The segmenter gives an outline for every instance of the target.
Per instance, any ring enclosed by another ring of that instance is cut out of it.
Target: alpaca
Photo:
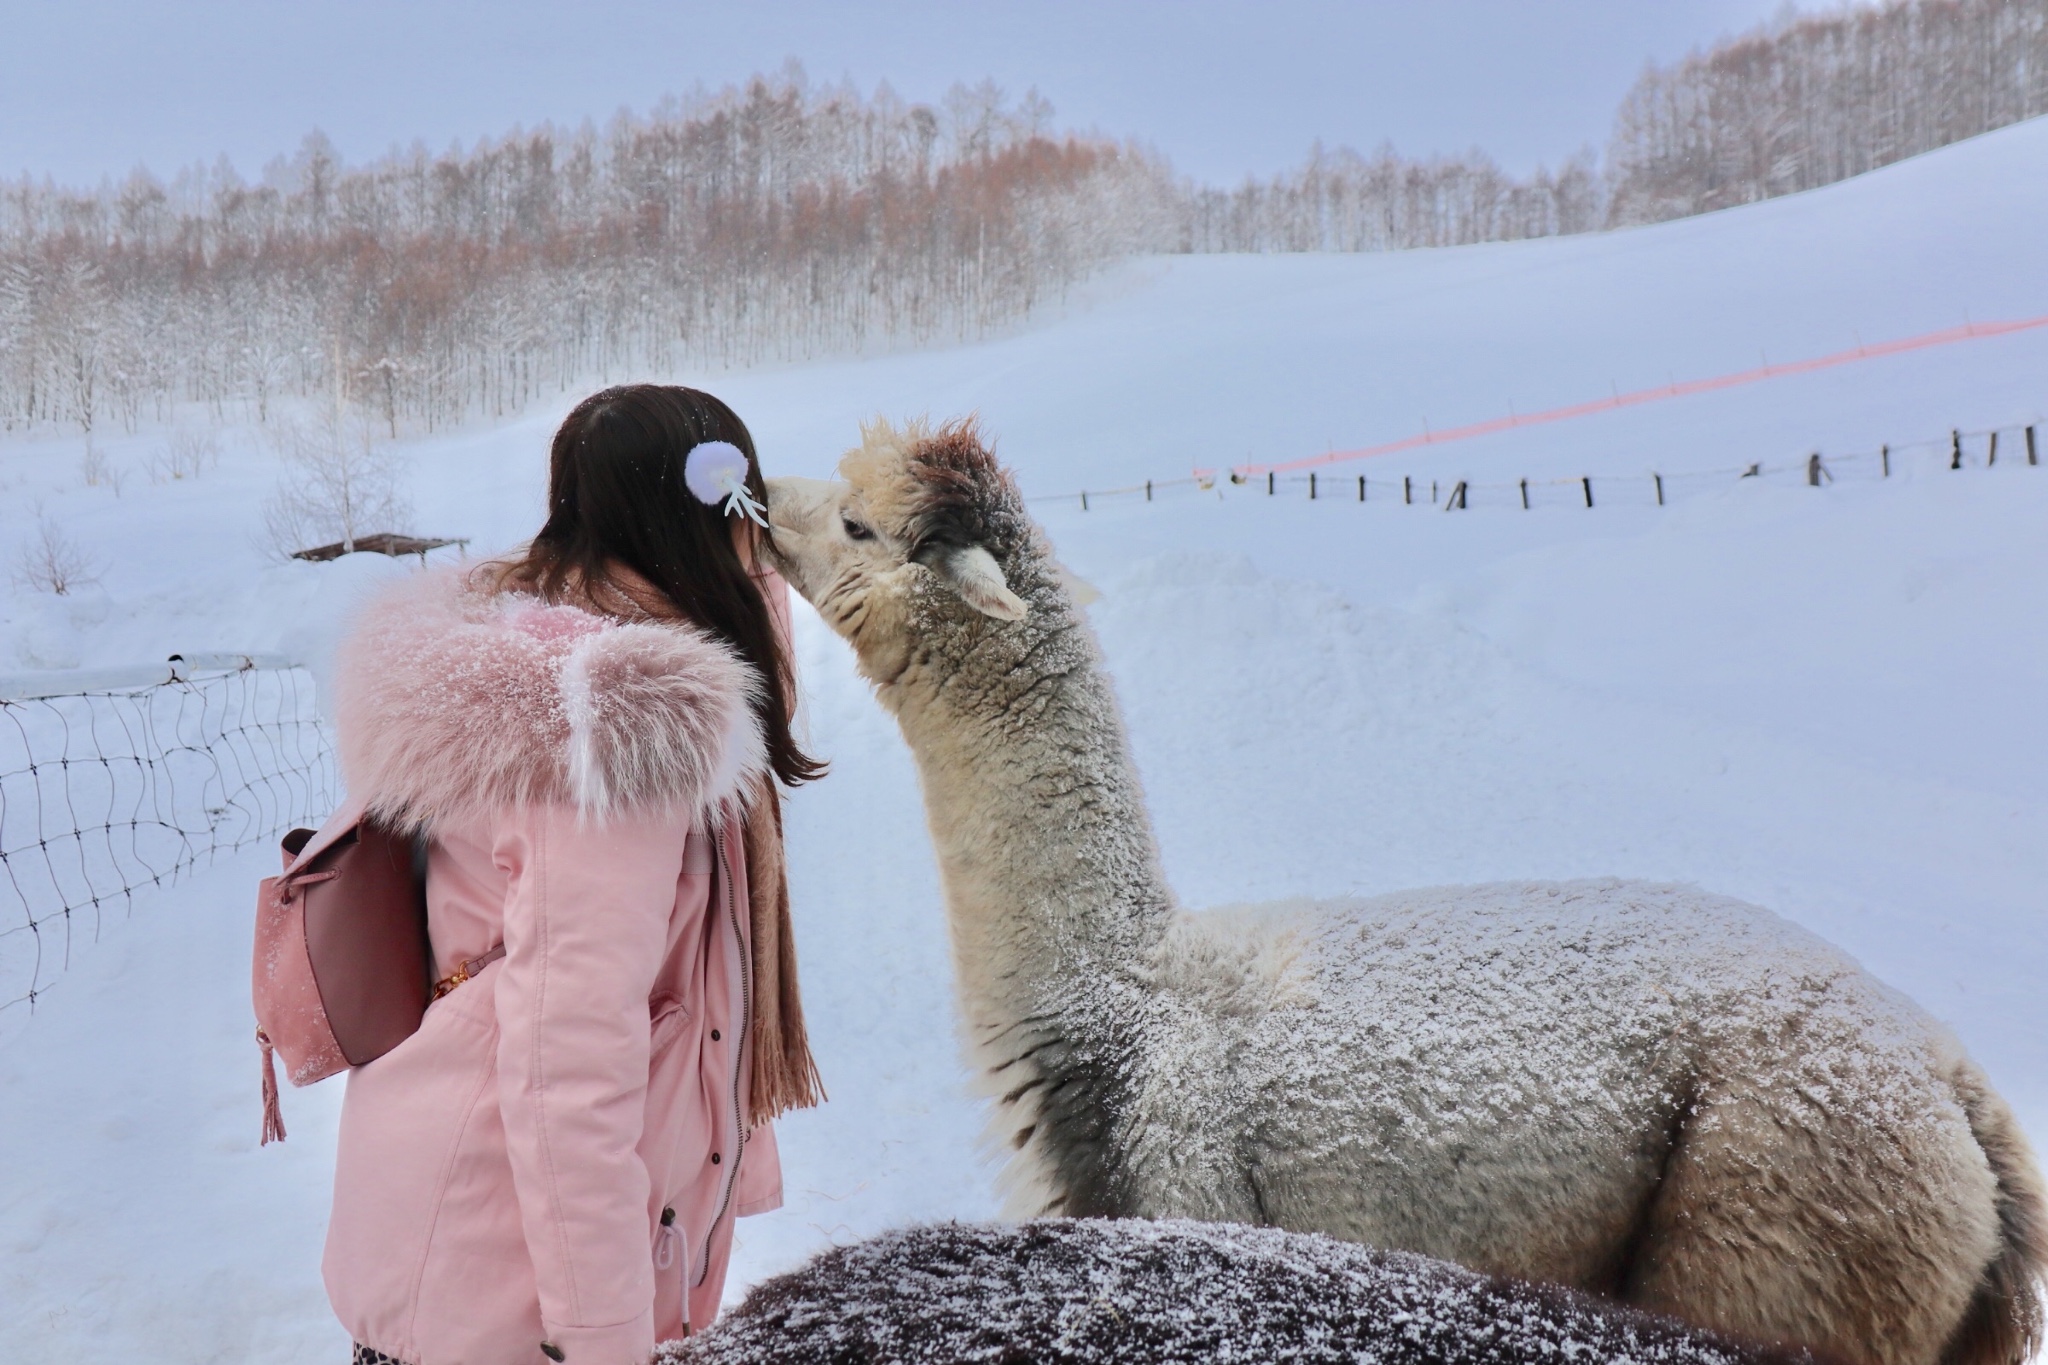
[[[1408,1253],[1373,1250],[1318,1235],[1182,1221],[1053,1219],[1008,1226],[951,1224],[906,1229],[822,1253],[800,1268],[754,1287],[743,1304],[700,1335],[662,1346],[656,1365],[833,1365],[837,1362],[1063,1362],[1067,1365],[1202,1365],[1227,1360],[1269,1365],[1567,1365],[1814,1365],[1811,1353],[1756,1347],[1559,1288],[1485,1276]]]
[[[842,481],[769,480],[776,564],[854,653],[914,754],[942,875],[966,1044],[990,1108],[1012,1215],[1179,1217],[1277,1226],[1452,1260],[1486,1273],[1571,1285],[1745,1339],[1795,1341],[1867,1365],[2019,1365],[2040,1341],[2048,1220],[2041,1180],[2015,1119],[1951,1034],[1827,943],[1761,909],[1686,887],[1606,880],[1437,888],[1376,897],[1182,911],[1166,885],[1122,723],[1095,641],[1017,490],[970,423],[899,431],[878,422],[841,464]]]

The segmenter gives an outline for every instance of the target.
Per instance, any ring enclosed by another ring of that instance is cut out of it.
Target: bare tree
[[[83,482],[89,487],[110,487],[118,497],[122,493],[126,473],[113,465],[104,448],[94,445],[89,441],[80,459],[80,471]]]
[[[159,450],[150,457],[146,466],[152,483],[158,484],[196,478],[218,466],[221,450],[218,436],[214,432],[188,429],[178,429],[171,432]]]
[[[56,522],[46,517],[39,517],[37,535],[24,545],[18,556],[14,578],[17,585],[64,597],[76,588],[99,582],[99,567],[92,557],[67,536]]]
[[[341,543],[344,553],[353,552],[357,539],[371,534],[403,532],[411,512],[399,489],[399,468],[392,451],[375,440],[372,427],[360,416],[336,401],[316,422],[284,422],[273,428],[273,440],[287,467],[264,513],[271,547],[282,556],[323,544]]]

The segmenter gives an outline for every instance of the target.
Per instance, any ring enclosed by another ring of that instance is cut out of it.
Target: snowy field
[[[1494,437],[1372,466],[1374,502],[1246,488],[1039,506],[1064,559],[1104,594],[1092,612],[1128,715],[1173,882],[1189,905],[1510,877],[1614,874],[1689,881],[1768,905],[1833,939],[1956,1028],[2040,1140],[2048,1126],[2048,470],[2017,458],[2010,429],[2048,416],[2048,329]],[[1191,466],[1281,460],[1979,321],[2048,315],[2048,121],[2038,120],[1806,196],[1620,234],[1380,256],[1162,259],[1131,263],[1015,336],[937,351],[682,379],[720,392],[750,421],[770,472],[824,474],[865,415],[978,412],[1034,495],[1182,476]],[[116,917],[0,1052],[0,1319],[11,1355],[89,1364],[341,1360],[317,1274],[340,1083],[285,1095],[290,1142],[261,1150],[246,963],[253,886],[269,854],[221,865]],[[798,612],[810,740],[834,773],[791,801],[788,834],[807,1005],[832,1103],[781,1125],[788,1207],[741,1225],[732,1291],[824,1245],[913,1219],[991,1214],[995,1198],[955,1054],[944,921],[910,758],[836,639]],[[82,488],[74,435],[0,443],[0,546],[13,547],[46,514],[104,563],[103,583],[67,601],[16,590],[0,600],[0,673],[124,665],[200,650],[276,650],[321,665],[347,604],[405,564],[362,556],[322,567],[266,559],[259,513],[279,466],[249,432],[229,432],[221,465],[197,480],[152,485],[143,470],[163,431],[102,437],[124,488]],[[551,410],[402,444],[419,531],[504,548],[538,525],[545,441],[572,394]],[[1997,427],[2009,430],[1997,467],[1954,471],[1925,451],[1828,486],[1683,476]],[[1630,478],[1642,495],[1626,502],[1446,512],[1379,499],[1379,479]],[[1674,478],[1671,506],[1651,504],[1650,471]]]

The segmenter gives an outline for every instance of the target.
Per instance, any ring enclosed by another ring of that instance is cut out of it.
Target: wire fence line
[[[128,909],[144,889],[164,886],[232,851],[274,839],[295,824],[318,824],[338,800],[337,770],[309,671],[286,660],[246,655],[173,656],[166,666],[0,680],[0,1039],[19,1026],[71,963],[74,950],[99,939],[114,908]]]
[[[1301,473],[1266,472],[1261,474],[1209,472],[1118,487],[1030,497],[1029,503],[1077,505],[1084,512],[1111,502],[1161,501],[1170,496],[1235,488],[1255,494],[1438,508],[1449,512],[1484,507],[1530,510],[1561,505],[1593,509],[1605,506],[1665,505],[1687,495],[1735,485],[1747,480],[1825,487],[1838,481],[1879,481],[1922,471],[1980,469],[2016,464],[2039,467],[2048,456],[2048,432],[2035,425],[1953,431],[1938,438],[1835,454],[1816,450],[1790,460],[1726,465],[1710,469],[1480,481],[1442,477],[1345,475],[1327,468]]]

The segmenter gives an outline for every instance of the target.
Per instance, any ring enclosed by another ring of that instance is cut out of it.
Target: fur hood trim
[[[491,593],[472,586],[467,570],[451,569],[413,576],[381,594],[364,611],[338,654],[336,674],[337,747],[348,791],[365,799],[370,812],[405,829],[474,820],[511,805],[566,802],[595,820],[629,812],[697,811],[744,798],[767,768],[766,748],[752,705],[761,681],[733,650],[686,623],[626,622],[518,593]]]

